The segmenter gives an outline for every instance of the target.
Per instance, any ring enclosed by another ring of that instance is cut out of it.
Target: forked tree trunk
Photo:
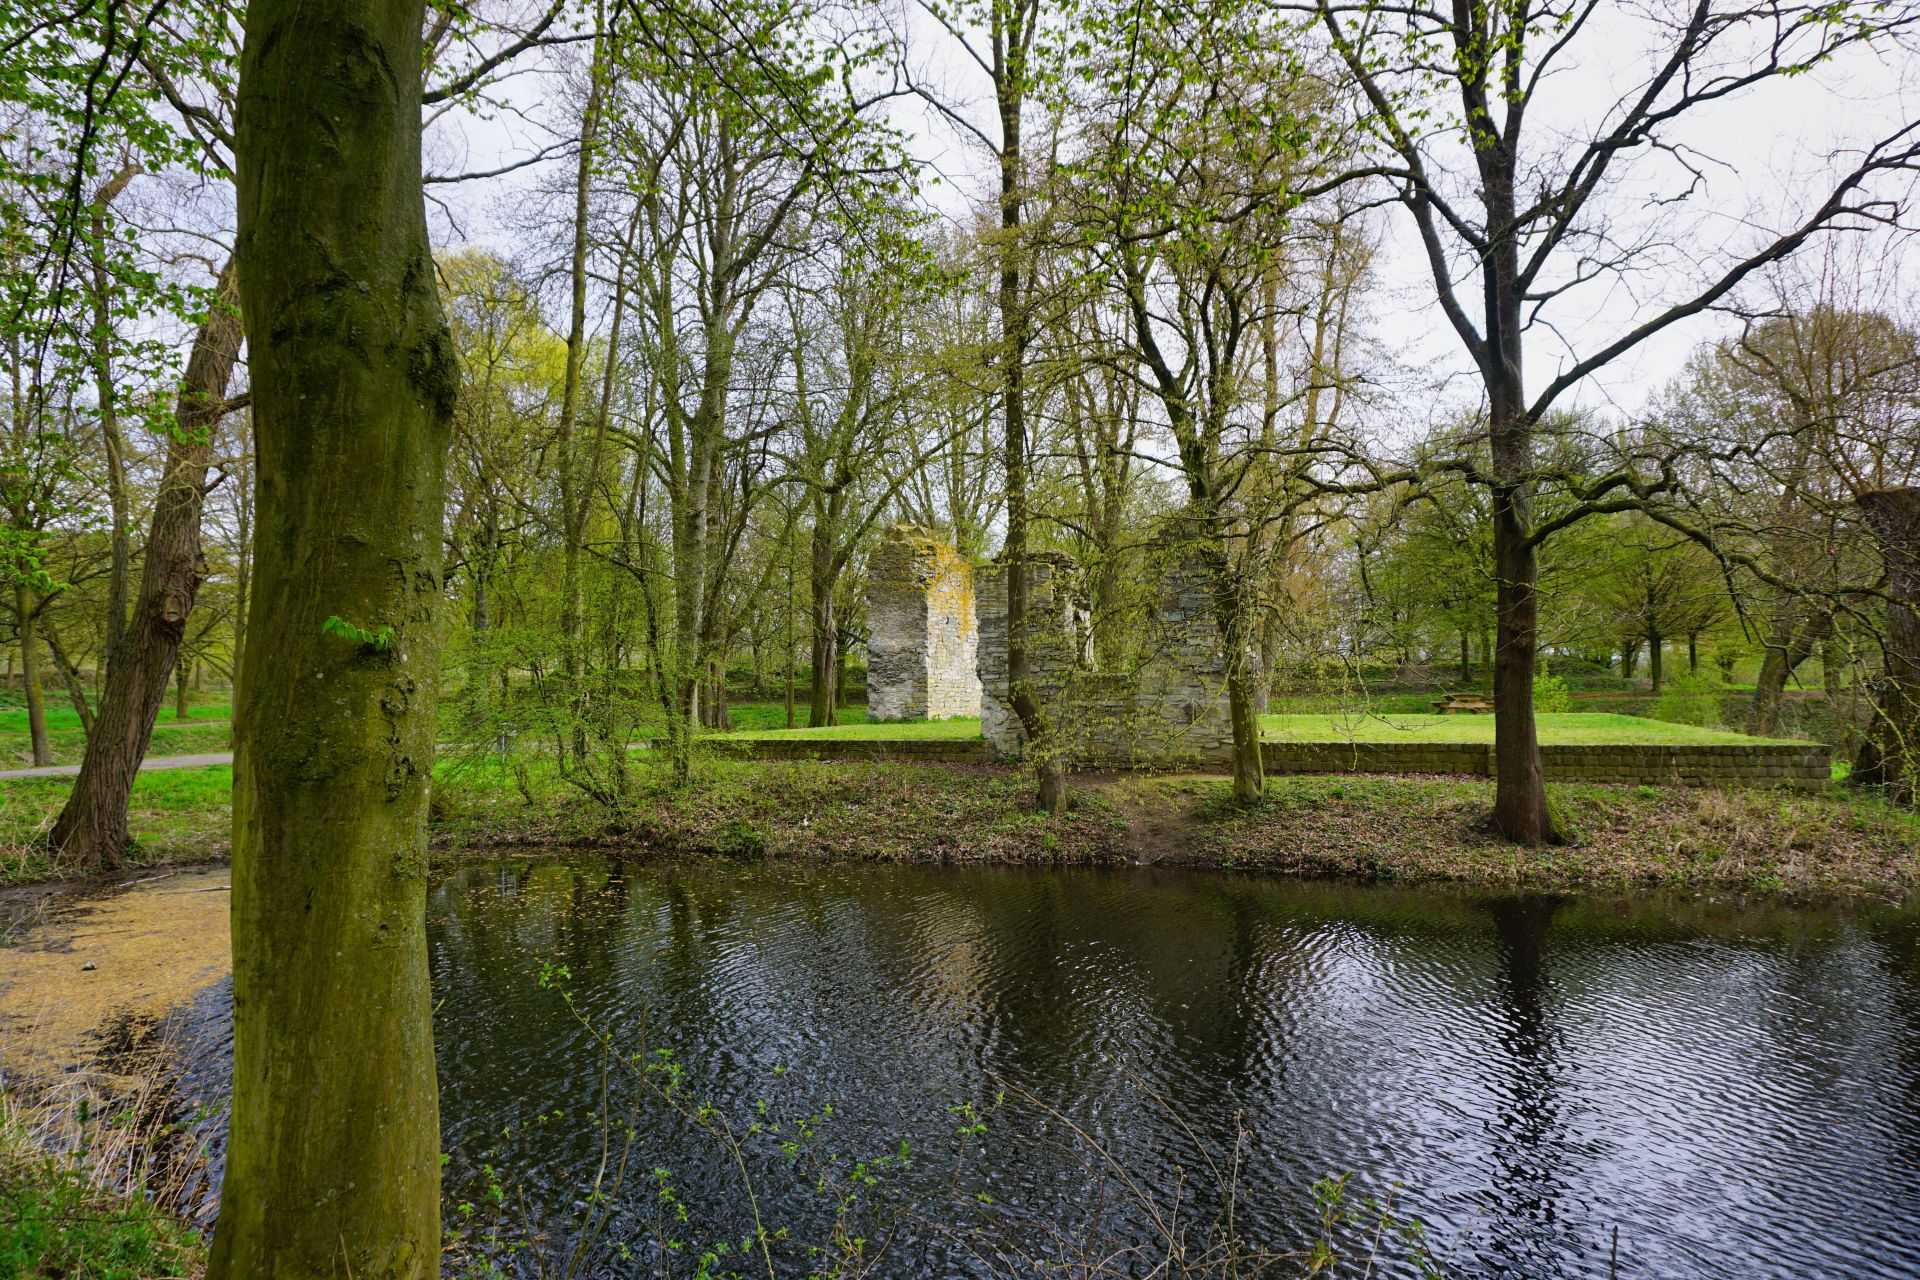
[[[1881,547],[1887,571],[1887,606],[1885,668],[1871,726],[1850,775],[1856,784],[1886,787],[1896,801],[1912,807],[1920,790],[1920,487],[1871,491],[1859,494],[1855,500]]]
[[[128,839],[128,808],[132,787],[148,747],[202,578],[201,515],[212,441],[240,347],[241,323],[233,304],[237,293],[231,262],[221,273],[218,299],[201,324],[176,401],[175,430],[169,434],[161,484],[156,496],[132,621],[110,669],[78,778],[49,837],[53,846],[85,870],[96,871],[122,866]]]
[[[437,1100],[425,929],[427,863],[425,823],[434,753],[445,461],[459,372],[435,286],[419,173],[423,0],[254,0],[247,10],[237,118],[238,272],[249,347],[258,470],[251,645],[237,712],[233,845],[234,1063],[229,1145],[208,1280],[427,1280],[438,1275],[441,1248]],[[325,625],[334,617],[366,634],[364,641]]]
[[[1821,638],[1830,631],[1830,619],[1823,614],[1797,619],[1784,610],[1773,626],[1756,681],[1754,696],[1749,715],[1748,733],[1768,738],[1778,732],[1786,683],[1797,669],[1810,657]]]

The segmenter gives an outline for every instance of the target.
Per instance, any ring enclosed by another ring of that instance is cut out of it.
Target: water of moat
[[[690,1216],[671,1233],[692,1243],[740,1237],[747,1223],[741,1176],[723,1145],[676,1116],[595,1042],[600,1032],[624,1055],[671,1049],[685,1093],[734,1127],[821,1115],[808,1150],[849,1162],[911,1145],[916,1158],[864,1195],[854,1221],[886,1255],[878,1275],[1015,1274],[1017,1253],[1068,1257],[1156,1237],[1154,1214],[1204,1239],[1233,1182],[1235,1223],[1253,1241],[1284,1248],[1305,1242],[1315,1179],[1351,1171],[1351,1198],[1397,1186],[1395,1213],[1425,1220],[1431,1248],[1452,1276],[1920,1277],[1920,915],[1896,909],[1815,910],[1692,901],[1529,896],[1170,873],[927,868],[622,867],[591,861],[473,865],[437,879],[429,909],[449,1213],[563,1253],[611,1141],[612,1236],[634,1242],[627,1262],[597,1244],[590,1275],[649,1275],[647,1222],[662,1220],[661,1169]],[[806,1156],[796,1165],[768,1138],[749,1138],[745,1162],[764,1222],[799,1241],[822,1239],[834,1218]],[[229,994],[217,987],[196,1008],[194,1089],[221,1092]],[[956,1103],[993,1103],[983,1140],[961,1141]],[[583,1027],[541,971],[561,965]],[[1379,1274],[1412,1274],[1404,1252],[1391,1246]],[[489,1208],[487,1165],[497,1171],[507,1206]],[[626,1120],[638,1135],[618,1179]]]

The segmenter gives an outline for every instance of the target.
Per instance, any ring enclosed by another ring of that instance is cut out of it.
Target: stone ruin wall
[[[1090,612],[1075,592],[1078,585],[1070,557],[1041,554],[1028,558],[1029,669],[1043,702],[1057,697],[1065,682],[1056,676],[1084,665]],[[982,692],[981,705],[982,735],[997,754],[1016,758],[1024,754],[1024,731],[1009,699],[1007,661],[1007,589],[1004,563],[985,565],[976,576],[979,623],[978,673]]]
[[[874,720],[919,720],[980,715],[982,702],[976,655],[979,640],[973,567],[933,531],[909,525],[887,526],[869,562],[868,613],[868,716]]]
[[[1071,557],[1049,553],[1029,560],[1029,669],[1035,693],[1061,733],[1063,750],[1071,764],[1093,767],[1169,767],[1231,760],[1232,740],[1225,686],[1225,651],[1213,622],[1206,571],[1191,557],[1171,557],[1162,567],[1141,663],[1125,672],[1094,671],[1088,634],[1089,610],[1082,596],[1079,569]],[[1000,755],[1016,757],[1024,753],[1024,733],[1007,699],[1005,565],[996,563],[981,570],[978,579],[983,736]]]

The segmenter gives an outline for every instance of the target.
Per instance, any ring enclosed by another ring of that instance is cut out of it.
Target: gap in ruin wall
[[[981,694],[977,670],[978,631],[973,567],[936,533],[916,526],[895,525],[885,528],[869,562],[867,609],[868,621],[868,716],[874,720],[939,719],[980,714]]]

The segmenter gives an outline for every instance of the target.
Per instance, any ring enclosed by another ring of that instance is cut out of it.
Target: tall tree
[[[128,809],[131,791],[181,649],[204,572],[200,521],[218,422],[229,407],[226,391],[240,350],[241,324],[234,306],[235,282],[231,264],[221,272],[219,294],[200,326],[178,396],[143,561],[140,589],[131,625],[108,658],[108,678],[78,778],[49,836],[53,846],[88,870],[122,866],[128,835]]]
[[[1030,187],[1024,129],[1026,111],[1040,81],[1036,44],[1043,12],[1039,0],[987,0],[949,5],[938,0],[919,0],[924,10],[944,27],[972,63],[986,75],[992,91],[994,126],[985,130],[938,95],[921,89],[921,96],[961,132],[987,149],[996,166],[998,229],[991,246],[997,278],[995,296],[999,330],[994,362],[997,367],[1003,426],[1001,448],[1006,528],[1003,555],[1006,565],[1007,665],[1010,703],[1021,724],[1038,783],[1037,806],[1047,812],[1063,812],[1069,801],[1065,765],[1055,745],[1049,721],[1032,687],[1028,649],[1030,492],[1028,366],[1034,342],[1032,234],[1027,224]]]
[[[1755,273],[1831,227],[1869,224],[1885,216],[1874,180],[1920,160],[1920,124],[1903,123],[1842,153],[1838,167],[1802,185],[1808,196],[1775,230],[1749,235],[1732,250],[1684,271],[1662,255],[1687,204],[1706,190],[1697,161],[1663,162],[1699,149],[1687,130],[1705,112],[1773,82],[1814,72],[1844,52],[1909,31],[1920,18],[1912,6],[1788,0],[1726,6],[1707,0],[1619,19],[1607,0],[1501,0],[1491,4],[1314,0],[1283,5],[1317,24],[1364,101],[1382,156],[1353,176],[1383,182],[1419,237],[1440,309],[1477,371],[1485,398],[1489,463],[1479,479],[1491,490],[1496,580],[1496,827],[1516,843],[1556,842],[1564,835],[1546,799],[1531,700],[1539,631],[1538,546],[1582,515],[1578,508],[1536,518],[1536,428],[1548,411],[1575,387],[1678,322],[1714,307]],[[1617,328],[1589,322],[1551,377],[1530,386],[1525,373],[1531,335],[1551,331],[1558,309],[1593,283],[1657,270],[1670,286]],[[1591,78],[1577,81],[1583,101],[1555,97],[1575,82],[1557,74],[1584,56],[1618,58],[1621,38],[1637,30],[1648,56],[1607,80],[1618,88],[1595,96]],[[1582,487],[1579,507],[1599,512],[1646,493],[1631,463]],[[1565,126],[1545,128],[1542,117],[1558,108],[1586,119],[1573,146]]]
[[[444,466],[459,378],[429,251],[419,163],[423,0],[346,0],[337,6],[258,0],[247,11],[237,135],[238,275],[250,352],[259,498],[250,630],[255,638],[237,708],[233,857],[234,1077],[230,1143],[209,1271],[212,1280],[353,1276],[361,1280],[414,1280],[439,1274],[439,1130],[425,936],[426,816],[434,750]]]

